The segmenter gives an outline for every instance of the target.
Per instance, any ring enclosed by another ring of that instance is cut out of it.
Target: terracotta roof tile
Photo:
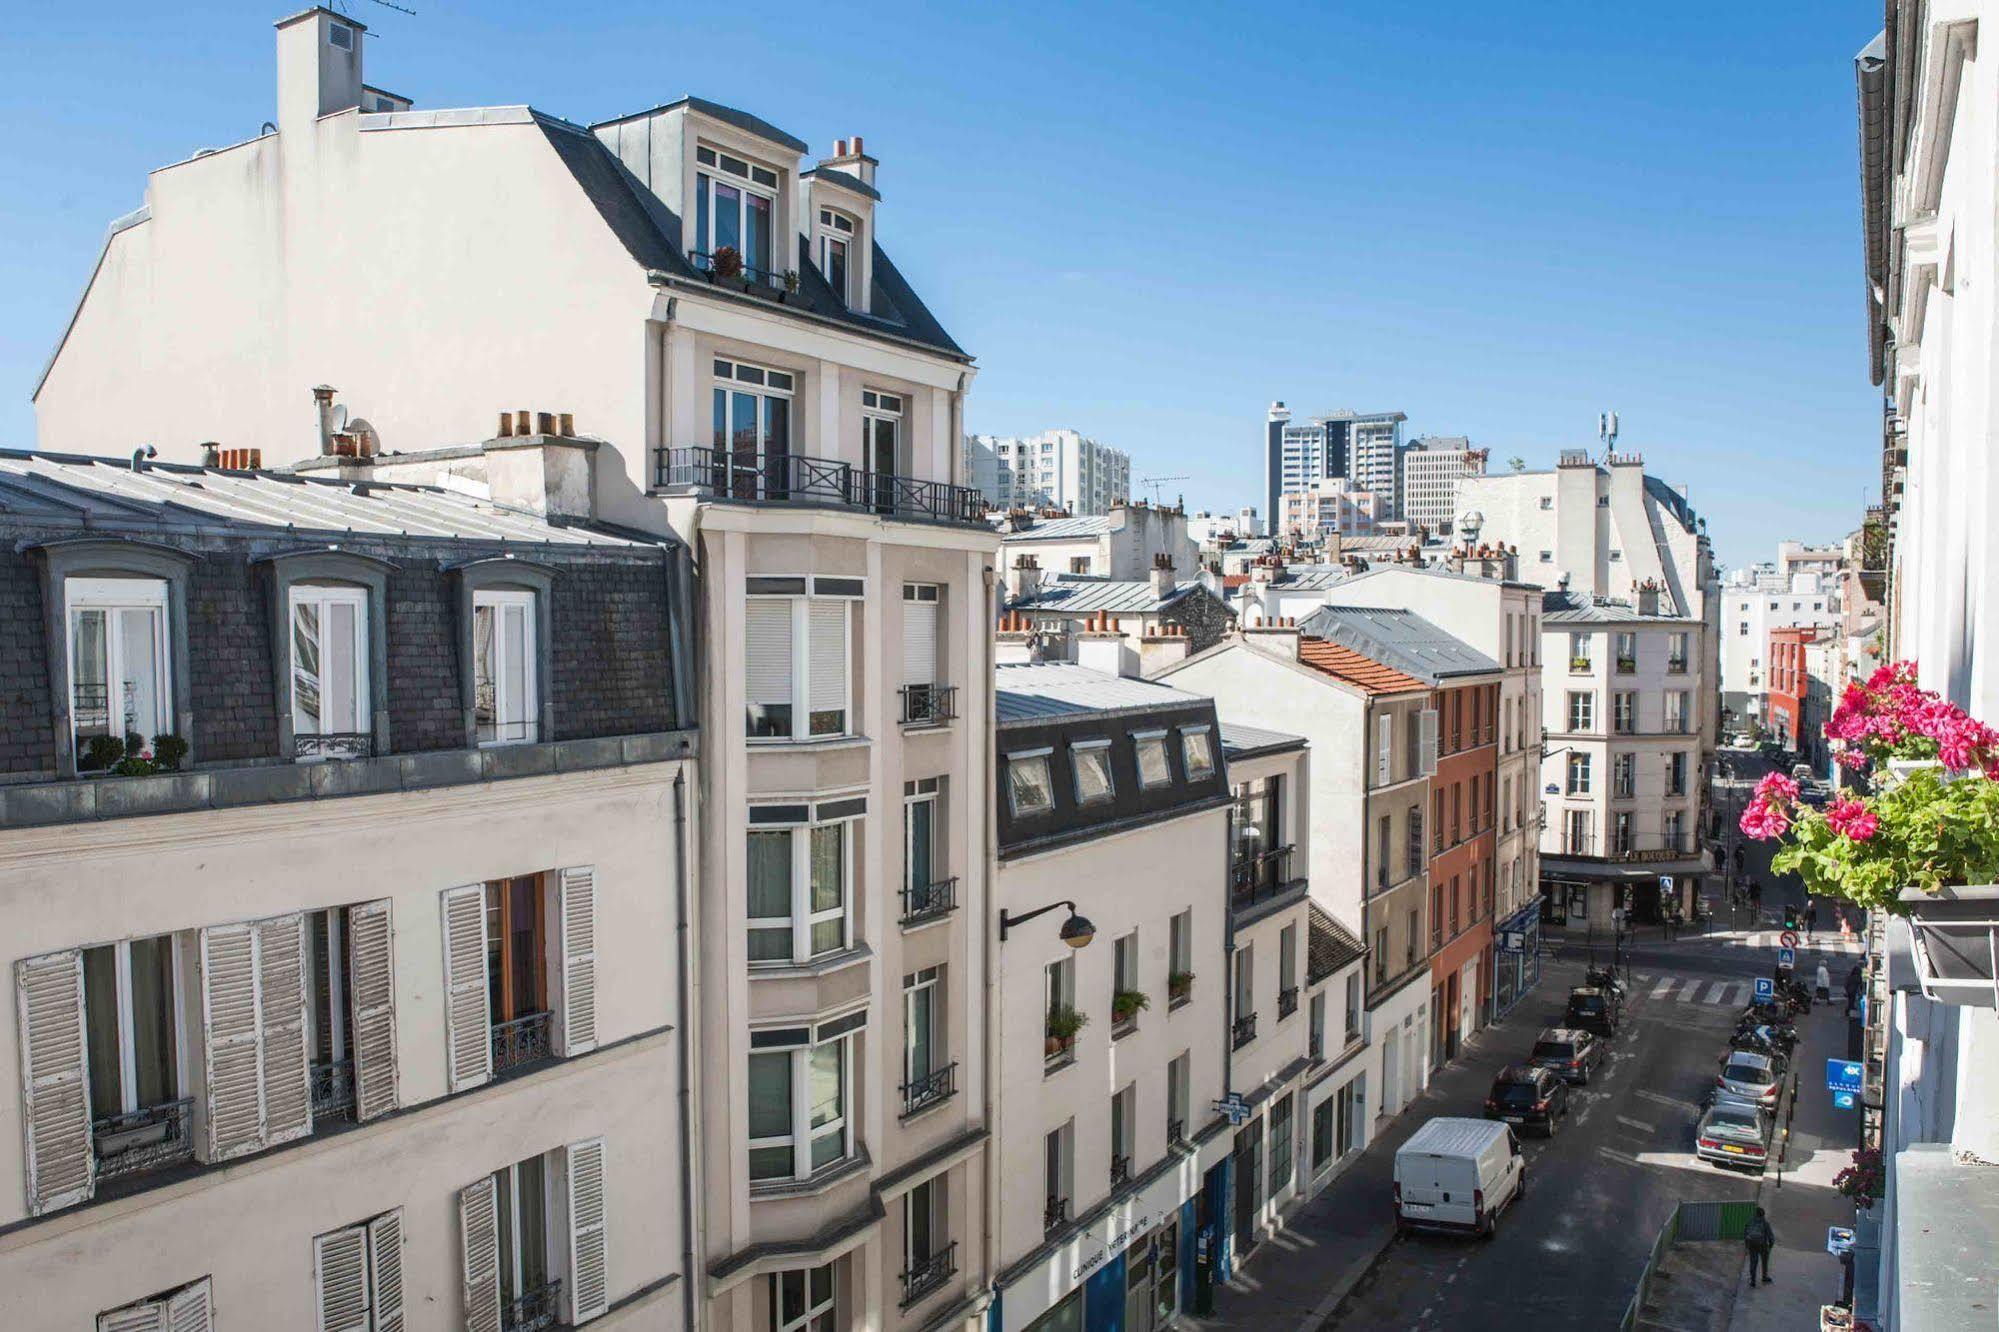
[[[1350,648],[1320,638],[1302,637],[1299,646],[1299,659],[1301,663],[1358,687],[1371,694],[1379,694],[1426,690],[1430,687],[1421,681],[1374,660]]]

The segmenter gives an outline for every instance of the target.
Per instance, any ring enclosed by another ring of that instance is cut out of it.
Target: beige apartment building
[[[690,992],[679,944],[694,915],[696,751],[674,683],[686,645],[680,547],[433,489],[107,459],[0,453],[0,655],[9,672],[0,700],[0,915],[16,1053],[0,1075],[0,1326],[23,1331],[239,1328],[685,1328],[694,1262],[689,1146]]]
[[[117,223],[35,397],[44,446],[107,449],[148,437],[173,459],[247,448],[349,482],[404,480],[676,542],[688,552],[689,714],[706,738],[689,855],[698,892],[686,935],[660,955],[689,958],[695,1060],[695,1262],[685,1275],[704,1327],[930,1327],[977,1319],[988,1282],[984,1187],[989,1095],[973,1034],[984,1028],[987,824],[984,818],[996,534],[962,475],[963,398],[975,370],[881,248],[879,163],[854,136],[825,157],[755,115],[691,97],[587,127],[522,105],[426,110],[363,82],[364,25],[320,7],[278,23],[275,131],[153,172],[140,210]],[[381,328],[422,328],[421,353]]]

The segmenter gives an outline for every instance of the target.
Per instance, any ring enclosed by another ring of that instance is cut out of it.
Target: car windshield
[[[1569,1002],[1569,1006],[1572,1011],[1587,1013],[1595,1013],[1603,1011],[1606,1001],[1600,996],[1573,996]]]
[[[1731,1061],[1727,1066],[1725,1073],[1727,1080],[1756,1085],[1765,1085],[1775,1081],[1771,1070],[1749,1063]]]
[[[1535,1086],[1527,1083],[1508,1082],[1495,1085],[1495,1100],[1507,1105],[1524,1105],[1533,1103],[1538,1097]]]
[[[1542,1040],[1537,1042],[1532,1051],[1533,1057],[1537,1059],[1550,1059],[1566,1061],[1573,1057],[1573,1047],[1570,1042]]]
[[[1733,1129],[1754,1132],[1760,1129],[1758,1117],[1754,1111],[1746,1107],[1733,1107],[1726,1106],[1715,1109],[1710,1122],[1713,1127]]]

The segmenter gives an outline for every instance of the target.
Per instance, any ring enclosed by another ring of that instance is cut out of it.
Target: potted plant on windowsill
[[[720,247],[711,254],[708,270],[711,280],[736,281],[742,278],[744,271],[744,263],[741,253],[734,247],[725,245]]]
[[[1168,976],[1169,1001],[1175,1003],[1185,1001],[1189,995],[1195,975],[1190,971],[1175,971]]]
[[[122,739],[108,735],[90,736],[78,761],[78,772],[83,775],[144,776],[178,772],[189,750],[188,742],[178,736],[164,733],[154,737],[150,748],[140,734],[130,733]]]
[[[1133,990],[1119,990],[1113,994],[1112,1013],[1114,1024],[1121,1027],[1135,1021],[1139,1012],[1149,1009],[1149,997],[1141,991]]]
[[[1088,1020],[1086,1015],[1067,1005],[1057,1005],[1049,1010],[1046,1019],[1045,1031],[1046,1035],[1044,1053],[1049,1060],[1065,1054],[1073,1048],[1077,1036],[1086,1025]]]

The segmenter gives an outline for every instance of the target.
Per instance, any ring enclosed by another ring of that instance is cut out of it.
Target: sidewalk
[[[1522,1004],[1501,1021],[1469,1038],[1456,1061],[1432,1075],[1429,1087],[1391,1120],[1377,1120],[1373,1140],[1322,1192],[1287,1215],[1285,1228],[1258,1245],[1228,1284],[1217,1288],[1215,1314],[1204,1318],[1184,1314],[1179,1325],[1191,1329],[1267,1329],[1318,1326],[1365,1275],[1395,1238],[1392,1198],[1394,1153],[1428,1118],[1479,1102],[1499,1068],[1518,1055],[1523,1034],[1530,1038],[1538,1031],[1538,1006]],[[1539,990],[1563,982],[1551,981],[1547,957]]]

